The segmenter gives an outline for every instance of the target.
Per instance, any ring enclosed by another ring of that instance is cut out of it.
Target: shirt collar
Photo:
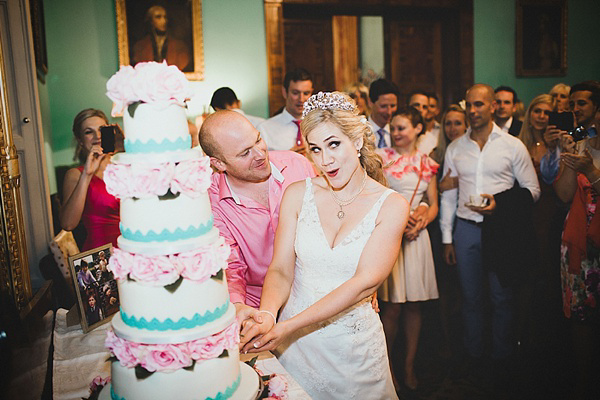
[[[283,119],[284,119],[285,123],[289,123],[297,120],[292,114],[288,112],[285,106],[281,114]]]
[[[511,126],[513,121],[513,117],[511,116],[500,129],[504,130],[502,131],[508,132]]]
[[[234,200],[237,205],[242,205],[239,197],[233,190],[230,184],[226,173],[220,173],[219,182],[219,201],[224,199],[230,197]],[[274,163],[270,161],[271,171],[271,175],[269,179],[273,178],[275,180],[280,184],[284,182],[285,178],[282,172],[285,168],[285,165],[283,168],[279,169]]]

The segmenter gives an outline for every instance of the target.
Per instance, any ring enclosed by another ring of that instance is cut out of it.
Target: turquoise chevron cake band
[[[230,398],[235,393],[239,386],[241,382],[241,371],[235,382],[222,393],[219,391],[215,397],[209,397],[204,400],[225,400]],[[123,397],[121,397],[116,394],[113,389],[113,387],[111,384],[111,400],[127,400]]]
[[[150,153],[183,150],[191,149],[191,137],[189,136],[184,137],[186,138],[180,137],[176,140],[163,139],[160,143],[152,139],[145,143],[138,140],[133,141],[125,139],[124,144],[126,153]]]
[[[230,303],[228,299],[226,303],[212,311],[207,311],[204,315],[196,314],[190,319],[183,317],[176,322],[169,318],[163,321],[159,321],[156,317],[149,321],[145,317],[139,318],[139,319],[132,315],[128,315],[122,310],[120,310],[121,317],[124,323],[129,326],[140,329],[145,329],[153,331],[164,331],[171,330],[190,329],[207,324],[223,316],[227,311]]]
[[[213,217],[211,213],[210,219],[205,224],[201,224],[197,227],[191,226],[184,230],[178,227],[174,232],[166,229],[159,233],[157,233],[151,230],[146,233],[143,233],[138,230],[134,232],[128,228],[123,228],[122,223],[119,224],[123,238],[138,242],[155,242],[153,241],[162,242],[189,239],[204,235],[211,231],[213,227]]]

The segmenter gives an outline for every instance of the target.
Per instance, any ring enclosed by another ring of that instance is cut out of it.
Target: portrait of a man
[[[180,70],[185,71],[190,70],[190,64],[192,60],[191,53],[188,46],[184,41],[177,38],[169,31],[169,20],[167,11],[162,5],[153,5],[146,10],[144,21],[147,29],[147,33],[143,38],[136,41],[133,46],[131,53],[131,64],[134,65],[139,62],[144,61],[152,61],[161,62],[165,59],[169,65],[176,65]]]
[[[187,78],[191,80],[203,80],[202,17],[201,0],[116,0],[117,31],[119,52],[119,61],[121,65],[135,65],[140,62],[166,62],[177,67],[186,74]]]

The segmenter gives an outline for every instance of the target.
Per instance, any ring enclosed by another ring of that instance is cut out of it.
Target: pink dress
[[[81,250],[85,251],[110,243],[116,246],[118,237],[120,234],[119,224],[120,220],[119,211],[119,201],[107,192],[105,184],[103,180],[94,175],[91,180],[87,191],[85,204],[81,219],[87,233],[85,242]],[[79,172],[83,172],[83,167],[78,167]]]

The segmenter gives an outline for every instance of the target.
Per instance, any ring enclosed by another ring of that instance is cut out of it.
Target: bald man
[[[513,344],[511,336],[512,310],[512,290],[502,278],[501,271],[484,267],[482,256],[482,225],[484,218],[498,212],[496,197],[512,189],[516,181],[523,190],[529,190],[532,203],[540,197],[540,190],[536,174],[529,153],[521,141],[500,129],[493,121],[493,115],[497,105],[494,98],[494,90],[488,85],[476,84],[466,92],[466,109],[470,127],[466,134],[452,142],[447,149],[444,165],[444,174],[451,170],[453,175],[458,177],[458,188],[442,192],[440,219],[445,260],[450,264],[457,264],[463,297],[464,343],[468,353],[476,365],[483,355],[483,302],[484,278],[488,281],[490,299],[493,307],[493,340],[492,359],[505,360],[511,355]]]
[[[227,278],[231,300],[235,304],[239,321],[243,320],[253,313],[253,308],[258,308],[265,275],[272,258],[275,233],[278,223],[280,203],[285,189],[292,183],[315,175],[312,166],[306,158],[291,151],[268,151],[265,143],[260,134],[246,118],[234,111],[222,110],[211,114],[203,123],[200,130],[200,144],[211,160],[211,165],[218,171],[212,175],[212,183],[209,193],[214,220],[214,224],[231,247],[231,255],[228,261]]]

